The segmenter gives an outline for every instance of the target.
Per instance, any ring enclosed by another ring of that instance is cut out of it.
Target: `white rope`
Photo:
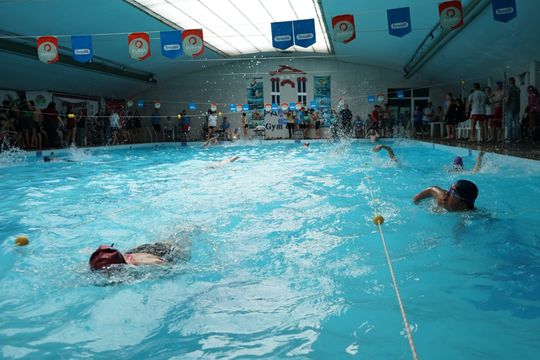
[[[418,356],[416,351],[409,324],[399,290],[397,282],[388,250],[381,224],[381,222],[377,223],[379,230],[389,269],[398,302],[402,318],[405,328],[409,344],[412,354],[414,360],[418,360]],[[375,200],[371,186],[371,181],[370,177],[367,177],[368,181],[368,188],[370,192],[373,204],[375,204]]]

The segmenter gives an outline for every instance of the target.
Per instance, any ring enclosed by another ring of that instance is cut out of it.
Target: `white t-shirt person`
[[[468,100],[471,108],[471,115],[483,115],[485,114],[486,102],[486,96],[484,92],[480,90],[476,90],[469,96]]]
[[[110,115],[109,119],[110,123],[110,127],[114,129],[118,129],[119,127],[119,122],[120,118],[117,112],[115,111]]]
[[[211,114],[208,118],[208,126],[211,127],[216,127],[217,125],[217,120],[218,118],[216,114]]]

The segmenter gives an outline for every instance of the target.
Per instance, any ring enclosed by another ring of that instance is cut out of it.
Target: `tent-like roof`
[[[246,55],[231,57],[215,52],[208,48],[202,57],[195,59],[187,57],[172,60],[159,55],[159,31],[172,29],[171,25],[133,5],[133,1],[115,0],[42,0],[0,1],[0,31],[8,36],[23,35],[29,38],[0,38],[0,88],[25,89],[45,89],[85,94],[122,97],[143,91],[153,86],[153,80],[160,82],[231,61],[245,59]],[[429,0],[399,1],[392,0],[358,1],[314,0],[320,7],[331,49],[331,54],[284,53],[279,52],[254,54],[259,57],[270,56],[311,56],[382,67],[401,71],[421,43],[429,34],[438,21],[438,2]],[[429,60],[420,72],[420,77],[441,81],[487,74],[502,70],[510,64],[522,68],[530,61],[540,57],[540,49],[534,45],[540,34],[533,20],[540,11],[540,1],[518,1],[518,17],[510,23],[493,22],[490,6],[484,6],[483,12]],[[117,70],[114,75],[67,64],[43,64],[31,52],[37,35],[59,35],[59,45],[70,51],[70,35],[92,34],[96,66],[102,63],[105,70],[113,68]],[[386,9],[410,6],[413,32],[402,38],[390,36],[387,30]],[[331,31],[331,17],[342,14],[351,14],[355,16],[357,35],[355,40],[347,44],[334,41]],[[150,31],[153,56],[144,61],[132,60],[127,50],[127,33]],[[490,0],[463,0],[464,7],[473,2],[490,4]],[[208,6],[219,6],[224,0],[204,0]],[[28,53],[24,56],[13,49],[22,44]],[[251,0],[234,0],[249,6],[255,2]],[[279,12],[279,7],[268,11]]]

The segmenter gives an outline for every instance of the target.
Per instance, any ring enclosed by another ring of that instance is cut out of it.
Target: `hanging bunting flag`
[[[144,106],[144,100],[142,99],[138,99],[136,104],[138,108],[143,108]]]
[[[93,56],[92,38],[88,34],[83,36],[72,36],[71,39],[72,51],[73,55],[73,59],[79,62],[84,63],[90,62],[92,60]]]
[[[514,0],[493,0],[492,3],[494,20],[507,23],[513,19],[517,16],[516,1]]]
[[[339,42],[345,43],[345,44],[355,39],[356,38],[354,16],[352,15],[339,15],[332,18],[332,24],[334,39]]]
[[[398,90],[397,93],[397,97],[398,99],[402,99],[406,96],[404,96],[404,91],[400,90]]]
[[[442,28],[448,30],[453,30],[458,28],[463,25],[463,16],[462,5],[461,1],[447,1],[439,4],[440,23]]]
[[[213,103],[211,103],[210,108],[211,111],[214,112],[217,110],[217,104]]]
[[[264,105],[264,108],[266,112],[271,112],[272,108],[272,105],[269,103],[268,103]]]
[[[186,55],[194,57],[197,57],[201,55],[205,52],[204,46],[203,33],[203,29],[193,29],[191,30],[184,30],[182,34],[182,40],[183,50]]]
[[[288,106],[289,110],[296,110],[296,103],[294,102],[290,102]]]
[[[148,33],[142,32],[132,33],[128,35],[128,49],[130,57],[134,59],[142,61],[146,59],[151,56],[150,41]]]
[[[314,110],[316,110],[318,107],[317,102],[313,100],[314,101],[310,101],[310,108]]]
[[[182,55],[182,32],[177,30],[171,31],[164,31],[160,32],[161,46],[161,52],[163,56],[173,59]]]
[[[241,112],[243,109],[243,105],[241,104],[237,104],[236,106],[236,110],[237,112]]]
[[[368,98],[368,103],[374,103],[375,101],[375,96],[371,95],[369,95]]]
[[[278,104],[273,103],[271,109],[273,111],[278,111],[279,109],[279,108]]]
[[[236,104],[229,104],[229,108],[230,112],[234,113],[235,111],[236,113]]]
[[[294,41],[295,45],[297,45],[301,47],[306,48],[316,43],[315,24],[314,19],[308,19],[304,20],[298,20],[293,22],[294,34]]]
[[[37,48],[38,56],[39,60],[45,63],[49,64],[55,62],[59,60],[58,41],[56,37],[50,36],[42,36],[37,38]]]
[[[285,22],[277,22],[271,23],[272,37],[272,43],[273,47],[278,49],[285,50],[290,47],[294,45],[293,34],[293,25],[292,21],[287,21]]]
[[[243,104],[242,109],[244,111],[249,111],[250,109],[249,104]]]
[[[133,106],[134,104],[133,100],[129,99],[126,104],[128,108],[134,107]]]
[[[389,32],[391,36],[403,37],[411,32],[410,7],[403,7],[405,8],[389,9],[388,8],[387,13]]]
[[[283,111],[287,111],[289,108],[289,104],[285,103],[282,103],[281,106],[281,110]]]
[[[191,110],[196,110],[197,108],[196,104],[192,102],[188,104],[188,109]]]

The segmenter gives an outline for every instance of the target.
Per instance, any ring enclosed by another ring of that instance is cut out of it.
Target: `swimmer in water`
[[[453,164],[451,169],[449,170],[452,172],[459,172],[464,171],[464,166],[462,157],[458,156],[456,156],[453,161]],[[483,156],[484,156],[484,152],[480,151],[477,157],[475,165],[472,171],[474,173],[476,173],[481,169]]]
[[[233,162],[239,159],[239,156],[234,156],[224,160],[218,162],[212,164],[207,167],[213,169],[221,167],[225,165]]]
[[[389,156],[390,160],[395,161],[397,161],[397,159],[391,147],[390,147],[386,145],[377,145],[371,150],[374,152],[380,152],[382,148],[383,149],[386,150]]]
[[[206,141],[203,145],[203,147],[207,147],[211,145],[214,145],[218,143],[217,138],[218,140],[217,136],[215,136],[211,138]]]
[[[310,145],[310,143],[308,142],[306,142],[302,145],[305,147],[309,147]]]
[[[376,130],[372,128],[373,129],[369,129],[366,135],[366,138],[370,138],[370,141],[373,143],[377,142],[380,136]]]
[[[59,159],[55,158],[51,155],[52,156],[44,156],[43,159],[44,162],[75,162],[75,161],[67,159]]]
[[[112,266],[119,265],[163,265],[171,262],[180,257],[180,247],[175,243],[171,241],[166,241],[153,244],[145,244],[122,253],[111,245],[100,245],[92,254],[89,260],[89,265],[92,271],[106,269]]]
[[[443,208],[450,212],[459,211],[474,210],[475,206],[474,205],[478,195],[478,188],[473,182],[466,180],[458,180],[447,191],[437,186],[432,186],[422,191],[413,198],[415,204],[426,198],[432,197],[436,199],[438,206]]]

